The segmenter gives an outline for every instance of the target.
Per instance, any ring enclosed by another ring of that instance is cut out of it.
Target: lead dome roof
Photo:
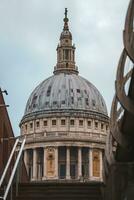
[[[78,111],[85,110],[87,113],[87,111],[91,111],[99,113],[107,116],[107,110],[104,99],[103,98],[99,91],[97,90],[95,86],[88,81],[82,77],[75,74],[60,73],[55,75],[54,75],[45,80],[36,87],[30,96],[27,103],[24,116],[30,115],[38,115],[40,112],[43,113],[50,111],[55,111],[57,112],[63,109],[67,111],[71,110]]]

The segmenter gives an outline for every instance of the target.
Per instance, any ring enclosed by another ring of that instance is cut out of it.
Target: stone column
[[[46,174],[46,165],[47,161],[46,158],[47,160],[46,155],[46,147],[44,147],[43,161],[43,178],[41,179],[46,180],[47,179]]]
[[[70,147],[66,147],[66,179],[70,179]]]
[[[32,179],[33,181],[37,180],[37,149],[35,149],[37,148],[33,149],[33,175]]]
[[[79,180],[82,176],[82,148],[80,147],[78,147],[78,178]]]
[[[89,178],[92,179],[93,175],[93,162],[92,149],[89,149]]]
[[[100,152],[100,180],[103,181],[103,162],[102,153],[102,149]]]
[[[28,174],[28,150],[24,150],[24,161],[27,172]]]
[[[55,147],[55,179],[58,179],[58,147]]]

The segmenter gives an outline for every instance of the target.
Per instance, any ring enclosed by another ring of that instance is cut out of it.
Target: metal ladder
[[[20,144],[20,146],[18,154],[13,167],[8,183],[4,192],[4,195],[2,196],[0,196],[0,199],[6,200],[7,196],[12,185],[13,180],[18,166],[19,164],[20,159],[22,155],[24,147],[26,140],[26,138],[17,138],[14,145],[10,155],[7,163],[2,175],[0,179],[0,189],[1,187],[3,182],[8,170],[14,154],[15,154],[16,150],[18,144]]]

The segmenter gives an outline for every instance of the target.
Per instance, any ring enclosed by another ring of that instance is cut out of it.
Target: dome
[[[93,84],[92,84],[88,81],[82,77],[75,74],[59,73],[61,74],[54,75],[45,80],[35,88],[35,89],[30,96],[27,103],[25,111],[25,116],[30,114],[37,115],[43,112],[44,113],[50,111],[64,111],[62,110],[70,111],[72,110],[77,112],[78,111],[82,111],[91,112],[91,111],[103,114],[103,115],[107,115],[107,111],[106,106],[104,100],[102,96]]]

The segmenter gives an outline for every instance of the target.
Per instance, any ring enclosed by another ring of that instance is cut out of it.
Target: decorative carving
[[[93,176],[96,177],[100,177],[100,152],[97,150],[93,150]]]
[[[54,177],[55,175],[55,149],[52,147],[48,147],[46,152],[47,154],[47,177]]]

